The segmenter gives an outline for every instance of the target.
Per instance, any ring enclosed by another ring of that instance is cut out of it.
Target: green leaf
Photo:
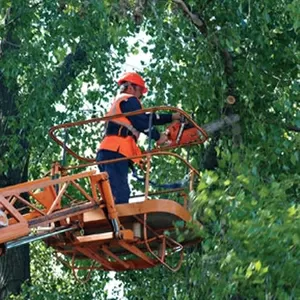
[[[261,262],[262,261],[258,261],[254,263],[255,269],[255,270],[259,272],[261,269],[261,265],[262,267]]]

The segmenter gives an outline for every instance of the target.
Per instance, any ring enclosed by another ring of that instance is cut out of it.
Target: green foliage
[[[150,63],[144,62],[143,74],[147,77],[150,92],[145,100],[146,105],[169,105],[179,107],[192,114],[200,125],[218,118],[224,113],[226,97],[233,91],[237,101],[232,110],[240,115],[243,143],[236,147],[230,130],[223,132],[217,142],[218,168],[213,171],[201,170],[201,180],[193,196],[193,216],[205,225],[199,233],[203,238],[201,245],[188,249],[181,270],[174,274],[162,267],[141,271],[134,271],[117,274],[124,284],[125,296],[129,299],[299,299],[299,224],[300,220],[299,201],[300,134],[289,128],[300,127],[299,88],[299,0],[236,1],[185,1],[205,22],[207,33],[203,35],[174,1],[147,1],[141,28],[148,36],[146,41],[139,40],[135,45],[128,45],[127,38],[135,35],[139,28],[131,17],[137,18],[135,1],[75,1],[14,1],[9,25],[4,22],[6,11],[12,5],[12,1],[1,1],[0,33],[4,37],[12,33],[11,43],[4,47],[0,63],[1,75],[8,91],[12,91],[9,103],[15,103],[15,107],[1,103],[0,143],[1,147],[0,174],[8,175],[10,170],[23,163],[18,155],[24,147],[24,139],[30,150],[30,176],[37,179],[48,170],[51,162],[62,157],[59,148],[48,140],[47,131],[53,124],[83,119],[103,114],[110,97],[117,89],[113,81],[128,53],[144,52],[151,55]],[[95,273],[88,286],[76,284],[69,271],[53,261],[53,252],[41,243],[32,245],[32,284],[24,286],[24,292],[14,299],[23,299],[28,295],[33,299],[105,299],[104,287],[108,280],[105,273]],[[184,177],[185,166],[177,165],[171,157],[167,160],[156,158],[151,177],[161,183],[172,182]],[[68,143],[82,155],[87,147],[96,148],[101,128],[84,127],[70,130]],[[200,169],[201,159],[208,147],[207,143],[201,149],[195,148],[190,154],[192,165]],[[229,71],[224,59],[227,52],[232,58],[233,70]],[[64,131],[59,136],[64,139]]]
[[[135,272],[130,276],[119,274],[126,283],[125,287],[127,299],[142,299],[146,286],[148,299],[251,299],[298,299],[300,294],[297,272],[300,254],[299,245],[299,135],[284,128],[289,125],[299,126],[299,97],[297,63],[299,59],[299,49],[296,43],[296,36],[292,28],[297,29],[295,3],[267,1],[262,3],[233,1],[224,4],[210,3],[203,6],[201,12],[209,28],[208,37],[201,36],[186,18],[174,12],[172,4],[167,11],[162,7],[160,18],[148,18],[144,29],[152,36],[148,43],[156,45],[151,50],[153,58],[146,71],[151,79],[151,89],[158,95],[152,103],[180,106],[188,112],[193,112],[197,121],[201,124],[219,117],[226,97],[228,84],[222,58],[214,43],[216,37],[220,46],[229,50],[234,62],[234,83],[238,98],[235,110],[241,117],[243,144],[234,149],[229,132],[223,134],[217,146],[219,168],[214,171],[204,171],[199,186],[193,198],[194,217],[203,223],[205,230],[199,233],[204,237],[201,247],[187,253],[184,267],[177,274],[170,274],[160,268],[151,271]],[[192,160],[199,161],[200,153],[193,153]],[[198,1],[190,2],[197,10]],[[289,11],[290,15],[282,14],[282,11]]]
[[[280,298],[284,295],[289,296],[293,299],[300,293],[297,284],[297,277],[291,275],[297,272],[297,261],[300,253],[298,236],[299,218],[299,208],[297,202],[299,198],[299,188],[296,184],[299,180],[299,174],[275,174],[269,177],[259,176],[260,171],[248,167],[248,163],[241,163],[241,161],[249,162],[253,156],[252,152],[245,150],[243,157],[237,155],[238,168],[234,166],[229,174],[226,169],[219,168],[218,172],[204,172],[202,183],[198,186],[198,192],[194,207],[199,218],[203,221],[206,234],[202,246],[204,256],[215,256],[219,258],[214,263],[215,272],[206,278],[208,287],[212,285],[217,274],[219,289],[210,291],[208,295],[220,298],[240,295],[248,299],[256,297],[262,299],[270,297]],[[232,157],[228,158],[227,163],[232,163]],[[241,168],[246,170],[241,172]]]
[[[293,21],[293,27],[296,32],[299,32],[300,22],[300,16],[299,7],[300,3],[299,0],[295,0],[291,2],[293,3],[288,4],[287,9],[287,10],[291,16],[291,17]]]
[[[108,99],[105,94],[115,88],[113,77],[118,68],[118,63],[123,60],[127,45],[125,37],[130,35],[132,31],[132,26],[129,19],[127,23],[115,22],[116,15],[113,7],[116,3],[109,1],[101,1],[101,5],[96,1],[85,3],[76,0],[58,7],[58,2],[48,1],[37,3],[26,3],[21,1],[19,6],[16,2],[10,12],[12,21],[8,25],[2,24],[1,28],[2,36],[7,36],[12,29],[17,50],[5,51],[0,63],[1,72],[9,89],[14,89],[15,100],[17,108],[20,113],[15,116],[10,116],[3,112],[6,131],[10,130],[11,134],[1,134],[1,142],[7,149],[5,156],[9,157],[10,164],[14,162],[18,163],[18,157],[14,158],[14,153],[19,150],[21,134],[14,134],[21,132],[26,136],[27,143],[31,145],[31,156],[37,165],[49,164],[49,154],[59,150],[49,141],[47,130],[54,124],[72,121],[89,117],[85,109],[93,107],[95,111]],[[97,85],[103,85],[102,92],[95,95],[92,88],[86,93],[86,86]],[[8,169],[8,160],[4,159],[0,170]],[[117,55],[112,55],[111,47]],[[8,1],[7,6],[12,5]],[[85,148],[81,143],[81,149]],[[3,9],[3,19],[5,13]],[[16,86],[21,86],[17,90]]]
[[[63,265],[56,257],[53,249],[49,248],[48,249],[44,243],[34,243],[31,248],[31,284],[25,283],[23,286],[23,293],[17,296],[12,296],[8,299],[20,300],[27,299],[50,299],[98,299],[106,299],[107,295],[104,291],[105,286],[108,281],[107,273],[97,271],[93,271],[91,279],[88,283],[83,284],[75,279],[71,270]]]

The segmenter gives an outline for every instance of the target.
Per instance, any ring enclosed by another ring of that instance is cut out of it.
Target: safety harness
[[[126,126],[118,124],[117,122],[109,121],[107,124],[105,132],[105,136],[111,136],[111,135],[124,137],[131,136],[133,137],[136,142],[137,140],[137,135],[133,133],[131,129]]]

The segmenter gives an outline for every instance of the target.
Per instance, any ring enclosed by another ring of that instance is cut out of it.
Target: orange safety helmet
[[[146,87],[144,79],[137,73],[135,72],[127,72],[123,74],[118,81],[117,81],[119,85],[123,84],[125,82],[129,82],[139,86],[143,88],[142,93],[146,93],[148,90],[148,88]]]

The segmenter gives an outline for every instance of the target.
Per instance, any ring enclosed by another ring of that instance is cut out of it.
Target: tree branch
[[[224,70],[226,75],[227,87],[228,85],[227,92],[227,96],[231,95],[236,97],[235,90],[235,85],[233,76],[234,72],[232,56],[231,55],[228,51],[227,49],[223,49],[219,47],[219,42],[217,38],[213,36],[212,41],[212,42],[217,49],[221,49],[219,51],[223,59],[224,63]],[[200,14],[193,13],[186,3],[182,0],[173,0],[173,2],[177,4],[182,10],[186,16],[190,18],[192,22],[203,35],[207,37],[208,33],[208,29],[204,20],[198,15]],[[229,112],[232,113],[232,111]]]
[[[286,129],[290,131],[299,132],[300,132],[300,128],[295,126],[287,126]]]
[[[203,35],[207,36],[207,27],[204,21],[198,14],[192,13],[190,9],[186,3],[182,0],[173,0],[173,2],[177,4],[182,10],[191,20],[192,22],[198,29]]]
[[[63,63],[58,67],[55,76],[54,74],[53,88],[55,95],[59,96],[68,86],[82,71],[86,65],[87,61],[87,57],[86,52],[81,45],[78,45],[74,54],[72,53],[68,54],[65,58]]]
[[[223,59],[224,65],[224,69],[225,77],[227,85],[227,96],[233,96],[236,100],[237,96],[235,90],[234,70],[232,57],[228,50],[220,47],[220,43],[216,36],[212,36],[211,43],[218,49],[220,54]],[[203,19],[197,14],[193,13],[186,3],[182,0],[171,0],[175,3],[181,8],[185,15],[189,17],[192,22],[196,27],[202,35],[203,34],[206,38],[208,35],[208,29]],[[233,142],[234,145],[237,146],[242,143],[241,129],[239,124],[233,124],[232,128]],[[228,116],[229,115],[234,113],[233,105],[229,104],[225,104],[222,113]]]

